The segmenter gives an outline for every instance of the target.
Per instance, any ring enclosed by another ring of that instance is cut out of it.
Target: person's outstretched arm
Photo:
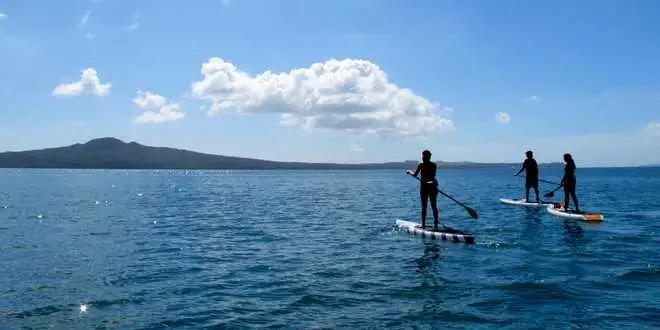
[[[417,166],[416,170],[414,172],[410,170],[405,171],[410,175],[415,177],[419,176],[418,175],[421,170],[421,164],[420,162]]]
[[[522,165],[522,166],[519,171],[514,175],[517,176],[522,172],[522,171],[526,169],[527,165],[527,160],[525,160]]]

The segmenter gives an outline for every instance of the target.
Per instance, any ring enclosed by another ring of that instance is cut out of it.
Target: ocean
[[[272,329],[658,329],[660,325],[660,168],[581,169],[577,163],[577,193],[582,209],[604,213],[605,221],[597,225],[552,217],[543,209],[530,209],[502,204],[497,199],[522,197],[524,180],[513,176],[514,169],[438,169],[440,189],[479,211],[480,219],[470,219],[464,209],[439,195],[441,224],[475,233],[476,245],[435,241],[393,229],[396,218],[419,222],[419,183],[400,170],[197,171],[0,169],[0,271],[0,329]],[[541,179],[559,182],[562,169],[541,169]],[[542,195],[555,187],[541,182]]]

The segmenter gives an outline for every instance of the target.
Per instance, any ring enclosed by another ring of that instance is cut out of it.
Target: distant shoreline
[[[287,171],[296,170],[397,170],[414,169],[417,163],[402,163],[397,166],[397,164],[346,164],[302,163],[293,166],[281,165],[258,167],[250,167],[250,165],[230,167],[154,167],[120,166],[114,167],[104,166],[88,167],[78,166],[74,167],[64,166],[52,166],[48,165],[36,166],[3,166],[0,160],[0,169],[51,169],[74,170],[196,170],[217,171],[244,170],[263,170],[270,171],[283,170]],[[513,170],[513,167],[519,167],[521,164],[479,163],[468,165],[459,165],[436,162],[439,170],[444,169],[491,169],[504,168]],[[548,164],[538,164],[543,168],[562,168],[564,165]]]
[[[215,168],[111,168],[97,167],[93,168],[77,167],[6,167],[0,166],[0,170],[79,170],[102,171],[219,171],[313,171],[403,171],[409,169],[414,169],[414,167],[386,167],[370,168],[366,167],[344,168],[340,167],[332,168],[316,168],[312,167],[302,168]],[[438,171],[449,170],[471,170],[482,169],[486,171],[500,169],[508,169],[514,172],[516,170],[505,164],[492,166],[487,165],[483,166],[439,166]],[[649,166],[645,165],[631,165],[627,166],[582,166],[578,169],[647,169],[660,168],[660,165]],[[539,164],[541,169],[563,169],[563,166],[543,166],[543,164]]]
[[[344,170],[413,169],[418,162],[413,160],[376,163],[314,163],[277,161],[209,154],[174,148],[145,146],[135,142],[127,143],[115,138],[106,137],[91,140],[83,144],[77,143],[69,146],[22,151],[0,152],[0,168],[9,169],[58,169],[149,170]],[[519,168],[522,162],[508,163],[484,163],[464,161],[460,162],[445,162],[435,161],[440,169],[470,169]],[[542,167],[547,168],[564,167],[562,163],[538,163]],[[633,167],[656,167],[660,165],[630,166]]]
[[[402,166],[398,167],[394,166],[356,166],[352,167],[348,166],[336,165],[337,166],[319,167],[312,166],[290,167],[275,167],[253,168],[246,167],[238,168],[175,168],[161,167],[157,168],[153,167],[144,168],[134,167],[57,167],[6,167],[0,166],[0,169],[31,169],[38,170],[42,169],[81,170],[172,170],[211,171],[286,171],[327,170],[340,170],[344,171],[355,170],[365,171],[372,170],[405,170],[407,169],[414,170],[414,166]],[[445,169],[499,169],[504,168],[514,170],[506,164],[496,165],[485,164],[480,166],[444,166],[438,165],[438,170]],[[557,166],[543,166],[539,164],[540,167],[547,168],[561,168]]]

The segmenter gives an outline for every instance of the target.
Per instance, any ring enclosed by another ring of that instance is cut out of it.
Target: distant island
[[[106,137],[91,140],[83,144],[78,143],[69,146],[13,152],[6,152],[0,153],[0,168],[46,168],[69,169],[194,169],[198,170],[279,169],[397,169],[412,168],[416,165],[417,161],[351,164],[325,163],[286,162],[216,155],[166,147],[157,147],[147,146],[134,142],[127,143],[113,137]],[[501,167],[518,167],[521,163],[496,163],[450,162],[436,161],[439,167],[448,168]],[[564,166],[560,163],[546,163],[541,165],[547,167]]]

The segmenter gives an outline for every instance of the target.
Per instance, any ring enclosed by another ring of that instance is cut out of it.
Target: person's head
[[[531,158],[529,159],[533,158],[533,152],[531,150],[527,150],[525,154],[526,154],[527,158]]]
[[[432,153],[428,150],[424,150],[422,153],[422,159],[425,163],[426,162],[430,161]]]
[[[563,158],[565,162],[570,162],[568,161],[572,160],[572,157],[570,153],[565,153],[563,156]]]

